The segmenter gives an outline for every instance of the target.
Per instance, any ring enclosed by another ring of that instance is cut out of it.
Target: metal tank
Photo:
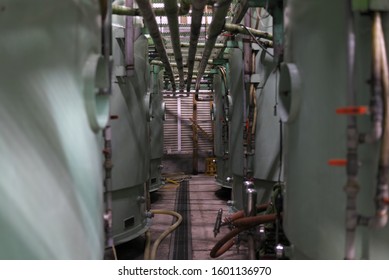
[[[293,258],[312,259],[341,259],[346,258],[389,259],[389,227],[373,228],[360,225],[365,217],[374,216],[375,212],[374,198],[376,194],[378,158],[381,140],[370,144],[359,144],[356,150],[358,156],[357,165],[350,166],[352,157],[345,161],[347,154],[353,154],[346,147],[354,142],[353,121],[357,121],[357,133],[369,132],[372,126],[369,116],[363,115],[352,116],[344,114],[349,106],[369,106],[370,88],[368,81],[372,82],[372,13],[362,13],[356,9],[352,14],[346,1],[316,1],[295,0],[289,1],[285,50],[285,63],[281,65],[280,88],[280,101],[284,111],[283,119],[286,123],[287,136],[286,173],[286,185],[284,207],[284,229],[294,248]],[[355,177],[357,183],[350,190],[357,195],[356,205],[348,200],[345,190],[349,190],[351,186],[345,183],[354,179],[354,175],[348,177],[344,165],[346,163],[348,172],[354,174],[358,165],[359,169]],[[389,40],[389,17],[386,11],[382,16],[387,49]],[[382,4],[380,10],[385,10],[386,1],[374,1],[377,5]],[[358,222],[354,210],[361,215]],[[355,50],[355,69],[352,65]],[[353,1],[354,4],[365,2],[371,1]],[[348,230],[346,236],[346,217]]]
[[[1,2],[0,15],[0,61],[0,131],[0,166],[2,173],[0,180],[0,259],[99,259],[103,257],[104,235],[103,231],[102,162],[99,131],[107,122],[109,105],[107,96],[95,94],[108,87],[107,65],[101,55],[101,13],[98,1],[56,1],[38,0],[34,1],[6,0]]]
[[[254,115],[255,121],[255,146],[251,162],[253,170],[254,185],[258,195],[258,203],[261,204],[268,201],[273,190],[274,185],[283,181],[284,177],[282,167],[280,164],[282,149],[283,128],[280,123],[280,114],[278,106],[278,89],[277,84],[279,77],[279,72],[274,57],[274,53],[272,48],[263,49],[254,44],[254,52],[256,52],[254,63],[254,71],[252,80],[256,78],[254,86],[256,89],[255,93],[256,99],[256,111]],[[259,15],[262,19],[260,22],[258,29],[264,32],[272,33],[273,27],[273,18],[268,12],[263,10]]]
[[[163,102],[163,98],[161,90],[163,89],[163,74],[162,69],[158,66],[152,66],[150,83],[151,93],[151,104],[152,118],[150,122],[150,183],[149,192],[157,191],[164,183],[162,176],[162,169],[163,143],[164,139],[163,130],[163,122],[165,119],[165,102]]]
[[[233,201],[235,209],[243,209],[245,204],[245,199],[246,187],[243,185],[245,180],[250,179],[253,183],[258,196],[257,201],[260,204],[267,202],[270,198],[274,185],[283,180],[283,171],[280,164],[281,137],[280,118],[278,110],[278,100],[277,81],[279,73],[273,58],[273,49],[262,50],[256,44],[252,44],[251,46],[255,55],[253,62],[255,64],[248,83],[245,86],[244,63],[244,54],[240,48],[233,48],[230,54],[229,64],[231,84],[230,94],[233,101],[233,106],[231,119],[230,144],[233,179]],[[254,141],[253,149],[250,151],[244,148],[244,133],[248,133],[242,124],[247,124],[247,120],[249,112],[250,91],[254,89],[255,100],[254,104],[256,109],[253,115],[253,126],[255,130],[249,132],[253,133]],[[259,27],[261,31],[269,32],[272,27],[272,18],[269,14],[261,23]]]
[[[229,147],[229,128],[230,126],[229,121],[230,113],[232,110],[232,100],[228,90],[227,77],[222,76],[224,75],[223,68],[219,68],[213,76],[213,81],[214,101],[211,110],[211,118],[214,122],[214,154],[216,158],[216,174],[215,178],[218,185],[225,188],[232,188],[232,177],[230,156]]]
[[[245,102],[247,95],[244,89],[243,53],[239,47],[229,49],[230,58],[229,59],[230,93],[233,105],[231,113],[230,130],[230,142],[231,168],[233,176],[232,199],[234,203],[234,207],[237,209],[243,209],[243,192],[244,170],[244,152],[243,141],[244,119],[244,114],[247,110],[247,106]]]
[[[132,46],[125,45],[131,41],[126,42],[126,17],[113,16],[113,55],[114,59],[113,74],[114,72],[111,105],[111,114],[116,117],[110,122],[112,138],[112,189],[111,193],[112,199],[112,233],[114,244],[119,244],[138,237],[148,229],[146,181],[148,181],[150,160],[148,124],[150,117],[150,97],[147,93],[147,87],[149,83],[149,68],[147,59],[148,51],[148,39],[140,33],[140,28],[134,25],[133,40],[133,50],[127,54],[134,56],[133,67],[127,65],[125,51]]]

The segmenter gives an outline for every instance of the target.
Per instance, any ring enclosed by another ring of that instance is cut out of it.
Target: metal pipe
[[[149,31],[161,60],[164,64],[165,70],[167,73],[169,75],[173,90],[176,90],[175,82],[174,78],[173,71],[168,58],[163,40],[158,27],[153,9],[149,0],[136,0],[142,15],[143,15],[144,21]]]
[[[225,23],[223,30],[233,33],[237,33],[246,35],[250,35],[250,31],[255,37],[257,37],[269,40],[273,40],[273,35],[270,34],[266,32],[263,32],[259,30],[248,27],[247,28],[247,23],[245,28],[244,26],[237,24]]]
[[[203,48],[205,47],[205,43],[197,43],[197,48]],[[186,42],[182,43],[181,42],[181,47],[190,47],[190,43],[184,43]],[[215,44],[214,48],[223,48],[224,46],[224,44]]]
[[[347,166],[346,170],[347,174],[347,181],[344,190],[346,194],[346,238],[345,259],[355,259],[355,247],[356,229],[358,222],[357,216],[356,201],[359,188],[357,180],[358,168],[358,156],[357,152],[358,144],[358,139],[357,122],[355,116],[351,115],[347,117]],[[355,66],[355,34],[354,19],[351,0],[346,2],[347,8],[347,30],[348,28],[347,49],[348,53],[347,60],[347,101],[350,106],[354,106],[356,103],[356,97],[354,84],[355,72],[354,74]]]
[[[191,2],[191,0],[180,0],[179,16],[180,14],[185,15],[189,13]]]
[[[188,70],[187,81],[187,91],[190,91],[191,84],[194,64],[196,52],[197,48],[198,40],[200,34],[202,18],[204,13],[204,8],[207,0],[200,0],[198,1],[193,1],[192,6],[192,13],[191,32],[190,39],[188,56],[187,61]]]
[[[376,214],[369,219],[368,227],[377,228],[382,228],[387,224],[388,218],[388,204],[384,201],[387,201],[389,197],[388,176],[389,178],[389,79],[388,81],[389,74],[387,54],[382,26],[380,13],[375,13],[375,21],[377,21],[377,33],[379,44],[380,55],[381,59],[379,60],[382,72],[381,75],[383,86],[384,112],[383,129],[383,135],[381,143],[381,147],[378,172],[378,181],[375,200],[376,200]]]
[[[125,65],[127,77],[131,77],[135,74],[134,63],[135,59],[134,58],[134,49],[135,35],[135,31],[132,17],[126,17],[125,26]],[[130,8],[134,8],[133,7],[134,0],[126,0],[126,6]]]
[[[276,214],[270,214],[268,215],[264,215],[252,217],[248,217],[242,218],[236,221],[239,225],[227,234],[215,244],[210,253],[211,258],[216,258],[220,256],[230,249],[235,243],[234,237],[238,234],[251,228],[261,224],[273,223],[276,219]]]
[[[140,8],[130,8],[125,6],[117,5],[112,5],[112,14],[118,15],[129,16],[142,16]],[[166,13],[164,8],[155,8],[157,9],[153,9],[155,16],[166,16]],[[189,10],[187,11],[183,9],[180,8],[178,11],[178,16],[183,16],[187,15]]]
[[[372,127],[371,131],[367,133],[360,134],[359,139],[359,143],[372,143],[377,141],[381,138],[382,134],[383,124],[383,110],[382,93],[383,95],[381,68],[381,45],[379,36],[380,22],[377,16],[375,16],[374,19],[372,31],[373,67],[372,92],[371,96],[370,105]]]
[[[162,61],[158,60],[152,60],[150,63],[151,65],[164,66],[164,63]],[[178,65],[175,63],[171,63],[169,64],[173,67],[175,67]]]
[[[176,61],[179,74],[180,85],[179,88],[182,89],[184,88],[184,82],[183,61],[182,54],[180,44],[180,37],[179,30],[178,13],[177,0],[164,0],[164,8],[167,16],[170,32],[171,42],[173,47],[174,55]],[[181,5],[182,8],[186,5]]]
[[[208,36],[203,53],[203,58],[200,63],[196,85],[196,89],[200,88],[199,87],[199,82],[204,72],[207,65],[207,62],[210,56],[211,56],[212,50],[216,42],[218,35],[222,32],[225,21],[225,18],[228,12],[232,0],[220,0],[214,5],[215,9],[214,16],[209,28],[208,32]]]

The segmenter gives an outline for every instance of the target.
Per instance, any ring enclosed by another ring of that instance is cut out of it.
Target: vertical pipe
[[[254,183],[250,181],[245,181],[243,186],[247,189],[245,194],[246,198],[245,214],[246,217],[252,217],[256,216],[257,212],[256,213],[257,207],[256,209],[257,199],[257,192],[254,188]],[[248,237],[248,241],[249,259],[253,261],[256,257],[256,244],[253,234],[249,232]]]
[[[104,188],[104,196],[105,208],[104,215],[105,245],[106,247],[110,247],[114,246],[113,236],[112,231],[112,166],[113,168],[112,161],[112,156],[111,133],[111,128],[109,125],[104,128],[103,132],[104,146],[104,150],[103,150],[105,158],[104,162],[105,176],[103,184]]]
[[[187,91],[190,91],[191,84],[194,64],[196,52],[197,48],[198,40],[200,34],[202,18],[204,13],[204,8],[207,0],[202,0],[196,1],[194,0],[192,4],[192,14],[191,31],[189,47],[187,62],[188,71],[187,78]]]
[[[249,95],[249,100],[245,99],[244,108],[248,107],[248,111],[244,118],[247,122],[246,131],[243,141],[245,143],[244,147],[245,151],[244,150],[245,159],[244,157],[245,163],[244,175],[247,179],[252,177],[252,167],[250,163],[250,158],[252,157],[251,152],[251,129],[253,113],[253,108],[252,104],[253,102],[251,96],[251,92],[250,87],[251,89],[250,79],[252,72],[252,52],[251,45],[250,41],[245,40],[243,45],[244,51],[244,89],[245,91],[244,96],[247,96],[247,92]],[[251,16],[248,11],[244,18],[244,23],[246,27],[251,27]]]
[[[246,40],[245,42],[244,40],[244,65],[245,81],[246,83],[250,81],[250,76],[252,73],[252,51],[251,47],[250,40]],[[251,27],[251,16],[249,12],[244,16],[244,23],[246,27]]]
[[[134,74],[134,52],[135,32],[134,28],[133,19],[132,17],[126,16],[125,31],[125,65],[127,77],[132,77]],[[134,0],[126,0],[126,7],[130,8],[134,8],[133,7]]]
[[[168,19],[168,23],[170,31],[171,41],[173,48],[174,52],[174,56],[176,61],[179,74],[180,85],[180,89],[184,89],[184,81],[183,62],[181,49],[180,44],[179,24],[178,21],[178,13],[177,0],[164,0],[165,11]]]
[[[164,64],[165,69],[170,79],[172,86],[174,92],[176,88],[173,71],[168,58],[163,40],[158,27],[153,9],[149,0],[136,0],[142,15],[145,23],[155,44],[156,48],[161,60]]]
[[[193,95],[193,111],[192,116],[193,122],[192,126],[193,138],[193,161],[192,165],[193,171],[193,175],[197,175],[198,173],[198,142],[197,123],[197,102],[196,97],[197,96]]]
[[[181,98],[177,98],[177,148],[178,152],[181,152],[182,147],[181,146],[182,139],[181,130]]]
[[[346,240],[345,259],[355,259],[355,244],[357,221],[357,216],[356,201],[359,188],[357,181],[358,167],[358,159],[357,155],[358,141],[358,137],[356,116],[347,116],[347,182],[344,189],[346,193]],[[355,34],[354,19],[351,0],[348,0],[346,9],[347,17],[346,16],[347,24],[347,101],[350,107],[356,105],[356,100],[354,84],[355,52]]]
[[[387,55],[380,13],[376,12],[374,20],[376,32],[376,37],[378,52],[376,61],[379,65],[379,67],[375,67],[380,73],[381,80],[379,81],[383,86],[384,113],[383,128],[383,136],[382,136],[380,153],[378,171],[378,179],[375,197],[376,211],[375,216],[369,219],[369,226],[375,228],[382,228],[387,224],[388,218],[388,205],[387,201],[389,196],[388,176],[389,170],[389,79],[388,81],[389,73]]]
[[[281,63],[283,61],[284,49],[284,23],[283,4],[283,0],[278,0],[273,10],[273,41],[274,55],[274,59],[277,64]]]

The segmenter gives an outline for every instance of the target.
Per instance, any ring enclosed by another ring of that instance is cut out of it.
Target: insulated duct
[[[206,0],[200,0],[198,1],[194,0],[192,4],[192,14],[191,31],[189,47],[187,63],[188,70],[187,83],[187,91],[190,91],[191,83],[193,74],[193,70],[198,41],[199,36],[200,34],[202,18],[204,13],[204,8],[206,4]]]
[[[176,89],[174,77],[172,68],[169,61],[163,41],[156,21],[155,16],[153,9],[149,0],[136,0],[140,11],[144,19],[144,21],[149,31],[161,60],[164,64],[165,69],[170,79],[172,86],[173,91],[177,90]]]
[[[232,0],[219,0],[215,6],[215,11],[214,16],[209,28],[208,33],[208,39],[206,42],[205,47],[203,53],[203,58],[201,62],[200,61],[200,66],[198,71],[198,75],[196,83],[196,89],[199,89],[199,83],[207,65],[208,60],[211,55],[212,51],[217,39],[218,35],[222,32],[225,22],[225,18],[228,12]]]
[[[164,0],[164,7],[168,21],[170,31],[171,41],[173,47],[174,55],[176,61],[179,74],[180,85],[180,89],[184,89],[184,82],[183,61],[182,54],[180,44],[180,37],[179,30],[178,13],[177,0]],[[180,6],[183,7],[183,5]]]

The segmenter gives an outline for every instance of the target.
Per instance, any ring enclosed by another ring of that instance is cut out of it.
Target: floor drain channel
[[[181,225],[175,230],[171,239],[170,250],[170,254],[169,259],[176,260],[192,260],[192,243],[191,232],[190,215],[189,192],[189,180],[182,180],[176,194],[175,207],[175,211],[179,213],[183,218]]]

